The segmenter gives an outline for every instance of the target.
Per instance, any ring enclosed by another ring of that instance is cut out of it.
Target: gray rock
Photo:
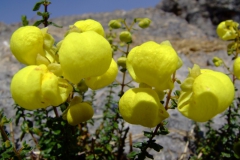
[[[240,18],[240,1],[238,0],[213,0],[209,1],[205,0],[190,0],[192,1],[186,0],[163,0],[155,7],[163,10],[165,10],[164,11],[173,13],[178,16],[188,21],[189,23],[194,25],[201,29],[205,33],[210,36],[216,36],[215,31],[216,26],[221,22],[228,19],[231,19],[235,21],[239,22]]]

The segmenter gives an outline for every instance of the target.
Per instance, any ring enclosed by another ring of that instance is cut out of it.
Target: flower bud
[[[132,36],[130,32],[128,31],[122,31],[120,34],[119,39],[123,42],[129,43],[132,42]]]
[[[94,113],[92,106],[88,103],[84,102],[82,102],[82,99],[77,97],[76,98],[74,97],[72,101],[71,100],[70,105],[67,112],[67,120],[69,124],[74,126],[78,124],[86,121],[92,118],[92,117]]]
[[[233,84],[228,76],[220,72],[214,71],[207,69],[202,69],[200,70],[199,66],[195,65],[191,71],[187,79],[180,86],[182,91],[178,100],[178,110],[186,117],[195,121],[200,122],[205,122],[227,109],[232,102],[234,98],[234,88]],[[195,74],[200,73],[201,74]]]
[[[149,27],[150,23],[151,25],[151,20],[148,18],[144,18],[140,20],[138,24],[139,27],[144,29],[148,27]]]
[[[118,29],[121,28],[122,25],[120,21],[116,20],[111,20],[108,24],[109,27],[114,29]]]
[[[119,57],[121,58],[118,58],[117,62],[118,66],[121,66],[122,68],[126,68],[126,59],[128,58],[124,57]]]
[[[212,61],[216,67],[218,67],[223,64],[223,62],[221,58],[215,57],[214,57]]]
[[[217,29],[217,33],[219,37],[223,40],[228,40],[235,39],[237,36],[237,32],[239,24],[236,22],[231,20],[227,20],[222,22],[218,25]]]
[[[121,98],[119,102],[119,109],[120,113],[124,120],[131,124],[142,125],[142,126],[151,128],[156,126],[165,119],[169,117],[168,113],[160,102],[160,100],[156,92],[153,90],[149,88],[133,88],[135,89],[130,89],[125,92]]]

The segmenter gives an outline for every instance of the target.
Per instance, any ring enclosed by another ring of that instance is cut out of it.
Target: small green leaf
[[[47,24],[52,25],[56,27],[61,28],[64,27],[59,25],[58,25],[53,22],[50,22]]]
[[[133,143],[133,147],[137,148],[141,148],[142,146],[142,142],[138,142],[134,144]]]
[[[61,134],[61,130],[53,130],[52,134],[53,133],[55,135],[60,135]]]
[[[127,158],[132,158],[133,159],[140,153],[136,151],[133,151],[127,155]]]
[[[149,147],[154,149],[154,150],[158,152],[162,149],[164,148],[160,145],[156,143],[152,143],[152,145],[151,143]]]
[[[44,14],[41,12],[37,12],[38,17],[39,16],[42,16]]]
[[[26,15],[22,15],[21,17],[22,23],[23,26],[27,26],[29,23],[28,19],[27,21],[27,16]]]
[[[39,26],[42,22],[43,24],[43,20],[38,20],[40,21],[36,21],[33,25],[34,26]]]
[[[40,7],[44,2],[44,0],[40,0],[42,1],[37,2],[34,7],[33,10],[34,11],[36,11],[40,9]]]
[[[147,152],[146,153],[146,157],[153,159],[154,159],[153,155],[152,155]]]
[[[96,154],[104,152],[103,151],[103,149],[98,147],[99,148],[94,148],[94,153]]]
[[[148,138],[152,137],[152,132],[144,131],[144,136]]]

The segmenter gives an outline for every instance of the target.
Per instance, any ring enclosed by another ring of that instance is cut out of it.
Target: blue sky
[[[49,0],[53,3],[49,6],[49,12],[51,13],[51,17],[57,17],[69,15],[78,15],[86,13],[91,13],[108,12],[120,9],[123,10],[130,10],[136,8],[142,8],[153,7],[161,1],[159,0]],[[32,9],[35,3],[39,1],[40,0],[1,0],[0,11],[0,22],[3,22],[7,24],[13,23],[21,21],[21,15],[27,15],[28,19],[34,18],[38,16],[36,16],[36,12],[32,11]],[[39,10],[43,11],[43,7]]]

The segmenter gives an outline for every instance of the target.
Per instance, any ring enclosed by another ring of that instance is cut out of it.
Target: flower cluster
[[[160,122],[169,117],[168,113],[160,102],[164,96],[163,90],[170,89],[174,87],[171,75],[176,72],[177,69],[181,67],[182,63],[181,59],[179,57],[171,45],[169,41],[165,41],[160,44],[150,41],[138,46],[133,48],[130,52],[126,59],[126,66],[133,80],[139,83],[139,88],[129,89],[121,98],[119,102],[119,109],[122,116],[127,122],[134,124],[139,124],[146,127],[154,127],[160,123]]]
[[[175,80],[173,76],[183,63],[169,41],[165,41],[159,44],[153,41],[149,41],[133,48],[124,56],[119,58],[117,64],[112,57],[113,47],[106,39],[104,29],[100,23],[91,19],[77,21],[71,25],[63,40],[56,44],[53,37],[48,32],[48,28],[39,29],[33,26],[27,26],[17,29],[13,34],[10,41],[10,47],[13,54],[17,60],[27,66],[16,73],[13,78],[11,84],[11,89],[12,97],[19,106],[29,110],[44,108],[51,106],[58,106],[67,101],[69,105],[63,114],[63,118],[67,120],[69,124],[76,125],[89,119],[94,115],[93,109],[89,103],[83,101],[81,97],[76,96],[72,98],[74,87],[82,92],[86,92],[88,88],[95,90],[102,88],[112,83],[115,79],[118,73],[118,66],[121,66],[124,71],[128,71],[133,80],[139,84],[138,88],[129,89],[124,93],[119,101],[119,111],[124,120],[132,124],[136,124],[151,128],[159,124],[160,122],[169,117],[167,103],[164,107],[161,101],[164,100],[166,90],[173,90]],[[178,110],[185,116],[196,121],[203,122],[212,118],[216,115],[224,111],[231,103],[234,97],[234,87],[228,76],[222,73],[204,69],[200,70],[199,66],[194,65],[185,81],[181,85],[181,92],[178,102]],[[238,37],[237,27],[238,23],[231,21],[225,21],[218,26],[217,32],[220,37],[225,40],[230,40]],[[132,43],[131,27],[120,33],[119,39],[124,43],[128,44]],[[147,18],[138,18],[133,21],[141,28],[146,28],[150,25],[151,20]],[[110,20],[109,25],[111,29],[118,29],[122,27],[124,19]],[[236,56],[234,67],[234,74],[240,80],[240,59]],[[215,57],[213,61],[216,66],[220,66],[224,63],[221,58]],[[231,48],[237,50],[233,46],[239,45],[231,45]]]
[[[26,109],[31,110],[53,106],[57,106],[69,100],[69,106],[64,114],[69,124],[74,125],[78,124],[89,119],[93,116],[93,110],[90,104],[86,102],[82,102],[81,98],[77,97],[72,98],[68,96],[73,92],[73,87],[83,83],[87,86],[85,92],[88,88],[88,87],[94,90],[105,87],[114,81],[118,72],[118,68],[116,63],[112,58],[112,50],[110,44],[104,37],[105,34],[102,25],[93,19],[78,21],[73,25],[72,25],[63,40],[61,41],[55,46],[54,38],[48,32],[48,28],[39,29],[39,28],[32,26],[27,26],[21,27],[14,32],[10,41],[10,47],[13,54],[17,60],[27,66],[16,73],[13,78],[11,84],[11,89],[12,97],[18,105]]]

